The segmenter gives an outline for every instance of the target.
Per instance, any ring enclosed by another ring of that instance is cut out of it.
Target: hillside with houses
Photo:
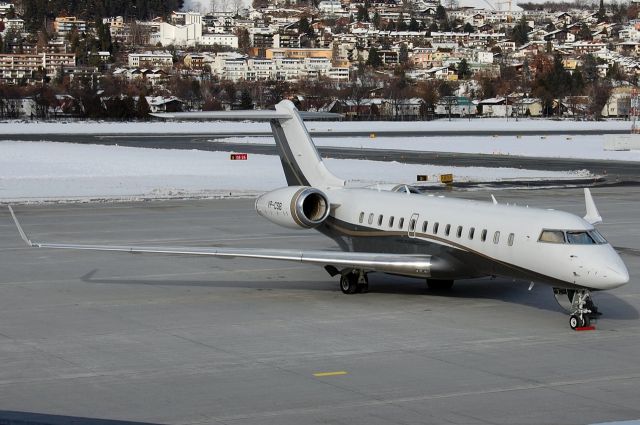
[[[0,119],[147,119],[149,112],[188,110],[266,109],[287,97],[301,109],[339,112],[354,120],[415,120],[460,117],[565,117],[575,119],[627,118],[635,112],[640,61],[640,2],[586,4],[581,6],[521,4],[506,2],[438,2],[422,0],[324,0],[311,2],[256,0],[246,9],[241,1],[216,0],[198,4],[197,10],[180,10],[182,1],[144,2],[144,13],[119,2],[73,10],[74,16],[62,6],[44,6],[39,0],[0,1]]]

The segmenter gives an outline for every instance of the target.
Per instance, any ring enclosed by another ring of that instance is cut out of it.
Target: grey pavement
[[[433,295],[420,280],[373,274],[370,293],[349,296],[341,294],[336,281],[320,268],[290,263],[30,249],[23,246],[6,209],[0,211],[0,423],[4,417],[35,423],[91,422],[92,418],[170,424],[582,424],[640,418],[640,290],[637,277],[640,273],[640,189],[633,187],[593,188],[593,195],[606,222],[599,228],[620,251],[631,273],[631,284],[593,297],[604,314],[593,332],[571,332],[566,314],[556,305],[549,287],[506,279],[459,281],[449,295]],[[332,248],[332,242],[312,231],[286,231],[256,216],[252,200],[209,200],[133,203],[20,206],[15,209],[32,240],[92,243],[291,248]],[[580,189],[493,192],[499,201],[564,209],[580,214],[585,210]],[[449,195],[488,199],[489,192],[455,193]],[[345,372],[330,376],[314,376],[324,372]]]

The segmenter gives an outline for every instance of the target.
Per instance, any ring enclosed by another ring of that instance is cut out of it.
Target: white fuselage
[[[594,231],[594,227],[583,219],[567,212],[426,195],[421,195],[364,189],[341,189],[326,190],[333,208],[331,216],[340,222],[348,223],[355,228],[366,229],[371,233],[390,232],[417,241],[426,241],[456,250],[476,254],[486,259],[552,279],[596,290],[616,288],[629,281],[628,272],[623,262],[609,243],[589,244],[551,243],[539,241],[541,233],[544,229],[567,232]]]

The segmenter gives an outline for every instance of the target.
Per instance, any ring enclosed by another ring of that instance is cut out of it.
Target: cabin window
[[[494,244],[498,244],[500,239],[500,231],[496,231],[494,234],[494,236],[493,240]]]
[[[469,230],[468,238],[471,240],[473,240],[475,231],[475,228],[473,227],[472,226]]]
[[[373,222],[374,217],[374,213],[370,213],[369,216],[368,220],[368,224],[371,225]]]
[[[513,246],[514,240],[514,235],[515,237],[514,233],[510,233],[508,239],[508,244],[509,246]]]
[[[382,226],[383,220],[383,215],[379,215],[378,220],[378,226]]]
[[[359,223],[363,223],[365,213],[363,212],[361,212],[359,218]]]
[[[561,244],[566,242],[565,239],[564,232],[559,230],[543,230],[540,236],[538,241],[540,242],[553,243],[557,243]]]
[[[428,221],[424,221],[422,227],[422,232],[425,233],[427,232],[428,225]]]
[[[487,234],[487,230],[486,229],[483,229],[482,233],[481,231],[481,241],[484,242],[486,241]]]
[[[463,228],[462,226],[458,226],[457,230],[457,234],[456,234],[459,239],[462,235]]]
[[[451,225],[449,224],[448,223],[445,227],[445,236],[449,236],[450,232]]]
[[[389,227],[393,227],[394,221],[394,216],[391,216],[389,219],[389,223],[388,225]]]
[[[399,227],[399,229],[403,229],[404,225],[404,219],[403,217],[399,219],[398,229]]]
[[[435,224],[434,222],[433,229],[433,234],[438,234],[439,224],[437,221]]]
[[[409,225],[409,231],[413,232],[415,229],[416,221],[415,219],[411,219]]]

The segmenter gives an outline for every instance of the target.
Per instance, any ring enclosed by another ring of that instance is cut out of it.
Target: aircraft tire
[[[430,290],[437,291],[447,291],[452,289],[454,282],[453,280],[443,280],[427,279],[427,285]]]
[[[341,291],[345,294],[355,294],[358,289],[357,280],[357,276],[353,273],[349,273],[345,275],[341,275],[340,280],[340,287]]]
[[[575,330],[577,328],[581,326],[581,321],[577,315],[571,315],[569,319],[569,322],[571,329]]]

